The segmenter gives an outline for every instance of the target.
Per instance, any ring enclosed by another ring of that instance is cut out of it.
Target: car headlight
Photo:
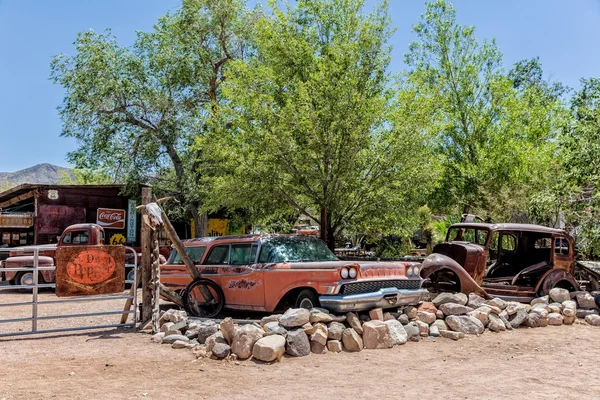
[[[347,279],[349,276],[349,270],[346,268],[342,268],[340,272],[340,275],[342,279]]]
[[[349,269],[349,276],[351,279],[355,279],[357,276],[357,272],[356,268],[353,268],[353,267]]]
[[[413,272],[412,266],[411,268],[410,266],[406,268],[406,275],[408,276],[412,276]]]
[[[413,275],[415,276],[419,276],[420,272],[420,268],[417,266],[413,266]]]

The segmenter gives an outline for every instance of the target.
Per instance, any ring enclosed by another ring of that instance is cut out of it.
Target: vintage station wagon
[[[361,263],[340,261],[321,240],[310,236],[290,235],[245,235],[195,239],[184,241],[184,245],[202,276],[215,282],[223,290],[226,308],[270,312],[287,306],[309,308],[319,306],[336,312],[357,311],[379,307],[386,308],[419,303],[426,291],[421,288],[420,265],[412,262],[375,262]],[[192,281],[177,251],[173,249],[166,264],[161,266],[161,282],[173,290],[183,290]]]

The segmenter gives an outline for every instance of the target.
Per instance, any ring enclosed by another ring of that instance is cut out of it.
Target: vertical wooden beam
[[[151,231],[152,253],[152,283],[153,287],[152,304],[152,329],[153,333],[158,333],[160,328],[159,324],[160,312],[159,306],[160,298],[160,256],[158,239],[158,235],[156,231]]]
[[[142,286],[142,306],[141,321],[144,323],[148,321],[152,318],[152,301],[153,289],[151,284],[152,274],[152,263],[151,256],[152,252],[151,233],[151,228],[145,223],[141,223],[141,247],[142,255],[141,264]],[[145,205],[152,201],[152,195],[151,188],[147,187],[142,187],[141,196],[142,204]]]

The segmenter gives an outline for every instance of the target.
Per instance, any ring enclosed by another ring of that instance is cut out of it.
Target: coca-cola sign
[[[126,211],[123,209],[118,209],[98,208],[97,213],[97,224],[104,228],[113,229],[125,229]]]

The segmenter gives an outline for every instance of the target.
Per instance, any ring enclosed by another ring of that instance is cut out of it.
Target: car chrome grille
[[[346,295],[361,294],[375,292],[383,288],[393,288],[409,290],[413,290],[420,289],[421,285],[421,280],[417,279],[412,280],[395,280],[373,281],[362,281],[344,284],[342,286],[340,290],[340,294]]]

